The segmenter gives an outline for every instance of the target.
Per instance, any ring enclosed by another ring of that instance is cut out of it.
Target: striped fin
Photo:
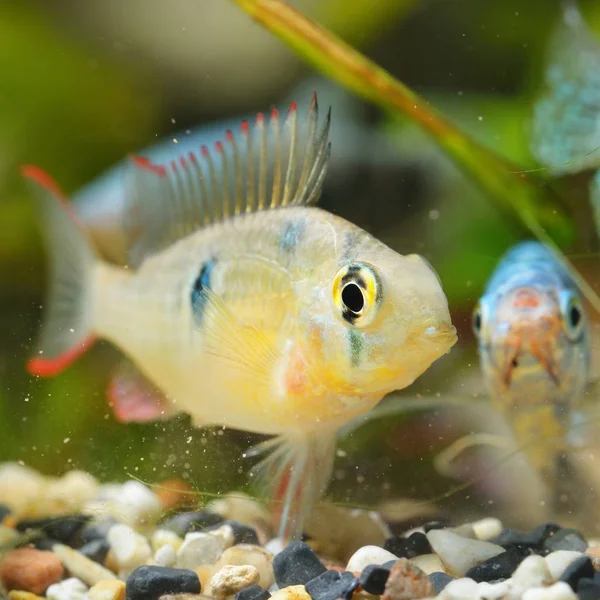
[[[285,122],[281,126],[279,114],[275,108],[267,122],[262,112],[258,115],[251,132],[248,122],[243,122],[237,137],[230,131],[226,132],[224,141],[217,142],[213,151],[204,146],[196,153],[191,153],[167,164],[157,165],[141,157],[133,157],[134,168],[129,170],[129,179],[126,184],[128,203],[125,220],[125,228],[127,232],[130,264],[137,267],[147,256],[159,251],[202,227],[214,224],[240,214],[295,205],[309,205],[318,202],[331,148],[329,141],[330,111],[320,128],[318,122],[318,105],[315,93],[304,122],[300,124],[296,103],[291,103]]]
[[[588,28],[575,2],[566,2],[563,18],[551,40],[545,78],[545,89],[535,106],[534,111],[531,148],[540,163],[551,168],[555,174],[573,173],[600,166],[600,53],[600,42]]]

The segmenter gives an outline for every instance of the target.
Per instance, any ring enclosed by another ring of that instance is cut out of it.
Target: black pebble
[[[23,520],[16,524],[16,529],[21,532],[29,530],[41,530],[46,536],[64,544],[69,544],[90,519],[88,515],[69,515],[69,516],[30,520]]]
[[[383,594],[386,584],[390,574],[390,569],[379,565],[370,564],[366,566],[363,570],[359,578],[360,584],[365,591],[371,594],[378,595]]]
[[[548,553],[560,550],[570,550],[583,552],[588,548],[588,544],[582,534],[573,529],[562,529],[546,539],[544,543],[544,548]]]
[[[385,540],[384,549],[390,552],[396,556],[400,558],[408,558],[407,539],[399,536],[394,536]]]
[[[60,542],[54,539],[49,538],[45,537],[37,538],[33,543],[34,547],[39,550],[46,551],[52,551],[53,545],[60,543]]]
[[[79,548],[79,552],[80,552],[90,559],[103,565],[110,546],[107,540],[103,539],[94,539]]]
[[[11,509],[9,507],[4,504],[0,504],[0,522],[2,522],[5,518],[7,516],[11,513]]]
[[[593,578],[595,574],[595,570],[591,558],[588,556],[581,556],[573,561],[565,570],[560,577],[559,580],[569,584],[574,591],[577,590],[579,581],[583,578]]]
[[[473,567],[466,572],[465,577],[471,578],[477,582],[491,582],[496,580],[509,578],[523,559],[522,553],[519,550],[512,548]]]
[[[281,552],[274,557],[273,562],[273,566],[276,582],[280,588],[286,587],[292,585],[303,585],[325,572],[326,569],[314,552],[308,545],[300,541],[295,541],[290,544]]]
[[[442,591],[448,584],[451,581],[456,578],[443,572],[435,572],[428,575],[428,577],[433,586],[436,595],[442,592]]]
[[[548,553],[543,550],[545,541],[561,529],[559,525],[552,523],[545,523],[525,533],[521,533],[511,529],[506,529],[498,536],[490,541],[507,549],[515,548],[521,550],[524,556],[532,551],[543,554]]]
[[[268,600],[271,596],[269,591],[254,583],[253,585],[246,587],[236,594],[235,600]]]
[[[590,578],[583,578],[579,580],[577,594],[580,600],[600,600],[600,583],[594,579]]]
[[[259,545],[259,541],[255,529],[251,527],[232,520],[227,520],[208,527],[205,530],[211,530],[216,529],[224,525],[228,525],[232,528],[234,536],[234,545],[241,544],[250,544]]]
[[[117,520],[111,517],[108,517],[101,520],[95,521],[86,525],[79,533],[78,538],[78,544],[82,546],[94,540],[99,540],[97,539],[105,540],[111,527],[117,523]]]
[[[223,518],[218,514],[205,511],[196,511],[192,512],[186,512],[175,515],[167,519],[161,524],[161,528],[169,529],[182,537],[187,533],[195,531],[201,531],[213,526],[223,524]]]
[[[126,600],[156,600],[161,596],[167,594],[178,594],[183,593],[200,594],[201,588],[199,579],[197,574],[191,570],[152,566],[142,566],[135,569],[126,580]]]
[[[351,572],[340,572],[336,570],[327,570],[320,575],[305,584],[306,591],[311,596],[312,600],[335,600],[339,598],[344,598],[349,600],[359,584],[359,580]]]
[[[420,532],[415,532],[407,538],[396,536],[391,537],[386,540],[384,544],[385,549],[400,558],[413,558],[420,555],[429,554],[433,552],[426,535]]]

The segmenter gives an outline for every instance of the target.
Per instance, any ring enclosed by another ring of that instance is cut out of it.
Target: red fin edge
[[[30,374],[42,377],[52,377],[58,375],[74,362],[78,358],[88,350],[96,342],[96,336],[90,335],[65,352],[52,359],[38,357],[30,359],[27,363],[27,369]]]

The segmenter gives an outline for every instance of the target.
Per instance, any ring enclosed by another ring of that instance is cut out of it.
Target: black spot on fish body
[[[216,262],[215,258],[208,261],[202,264],[200,271],[192,286],[191,297],[191,301],[194,315],[198,323],[201,324],[203,319],[204,313],[206,306],[207,298],[204,292],[210,288],[212,271]]]
[[[305,220],[291,220],[284,223],[279,241],[279,245],[281,249],[288,253],[294,252],[300,242],[306,226]]]

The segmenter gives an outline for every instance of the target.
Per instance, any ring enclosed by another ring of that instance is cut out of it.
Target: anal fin
[[[251,449],[250,454],[270,453],[253,470],[270,495],[274,519],[277,525],[278,536],[286,540],[301,538],[304,525],[314,505],[322,496],[326,490],[330,481],[335,455],[336,431],[325,431],[316,433],[300,435],[293,437],[282,435],[267,441]]]
[[[128,360],[124,360],[116,369],[108,386],[107,395],[109,403],[113,409],[116,420],[123,423],[128,422],[136,422],[141,423],[168,419],[174,415],[171,404],[165,395],[159,390]]]

